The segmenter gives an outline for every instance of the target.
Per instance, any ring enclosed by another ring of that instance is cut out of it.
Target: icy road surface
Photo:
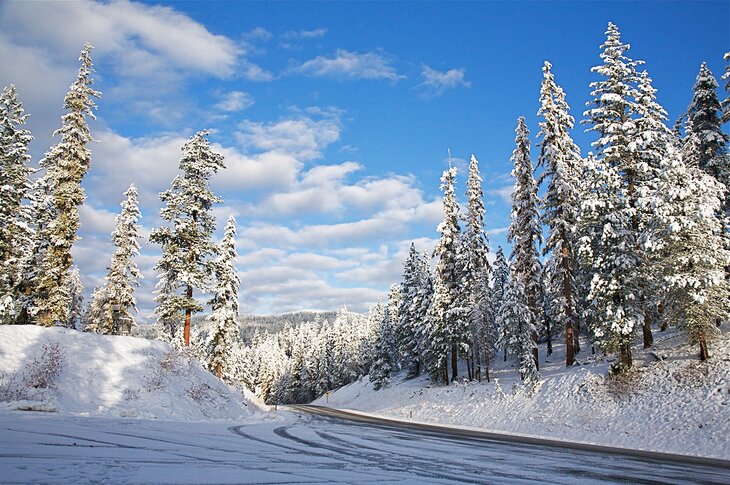
[[[439,483],[645,483],[730,483],[729,470],[720,466],[666,461],[527,444],[507,443],[489,439],[380,425],[311,414],[302,409],[280,413],[281,419],[259,424],[202,423],[73,417],[47,413],[0,411],[0,483],[255,483],[308,484],[331,483]]]

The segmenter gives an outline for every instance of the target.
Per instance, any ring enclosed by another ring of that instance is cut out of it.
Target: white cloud
[[[268,31],[264,28],[259,26],[244,34],[243,37],[248,40],[265,42],[271,39],[273,35]]]
[[[514,185],[510,185],[497,189],[488,190],[487,193],[488,194],[496,196],[502,199],[506,204],[511,204],[511,197],[514,190]]]
[[[113,55],[118,61],[133,57],[136,63],[124,63],[128,66],[136,64],[144,54],[146,63],[168,64],[177,68],[196,70],[210,75],[226,77],[234,73],[237,58],[241,52],[234,42],[224,36],[212,34],[203,26],[185,15],[165,6],[153,6],[127,1],[104,3],[83,0],[74,2],[5,2],[0,19],[0,25],[5,33],[12,33],[15,40],[28,45],[45,45],[57,49],[57,54],[74,59],[84,42],[89,41],[95,44],[100,55]]]
[[[239,125],[236,135],[238,142],[248,148],[253,148],[263,151],[275,151],[285,153],[304,160],[319,158],[324,148],[338,140],[340,135],[340,124],[338,119],[327,118],[316,120],[309,117],[302,116],[295,118],[289,118],[271,123],[263,123],[246,120]]]
[[[426,65],[422,65],[422,76],[424,80],[418,87],[422,89],[425,96],[438,96],[442,94],[448,89],[452,89],[461,86],[469,88],[472,84],[464,79],[465,69],[451,69],[447,71],[440,71],[433,69]]]
[[[377,52],[359,53],[338,49],[333,57],[329,58],[322,56],[309,60],[295,68],[293,72],[315,77],[329,77],[337,79],[382,79],[396,81],[405,77],[398,74],[395,68],[391,65],[392,59],[385,55]]]
[[[231,91],[223,95],[221,101],[214,106],[218,110],[226,112],[234,112],[243,110],[253,105],[254,101],[253,97],[248,93],[240,91]]]
[[[303,40],[310,39],[321,38],[325,36],[328,30],[325,28],[319,28],[311,30],[289,31],[282,36],[287,39],[298,39]]]

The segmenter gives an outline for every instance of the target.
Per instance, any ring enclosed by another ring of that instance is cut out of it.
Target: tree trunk
[[[620,347],[620,363],[624,370],[628,369],[632,367],[632,360],[631,349],[629,344],[621,344]]]
[[[451,350],[451,363],[452,381],[456,381],[458,375],[457,356],[458,348],[456,343],[452,341]]]
[[[190,332],[191,322],[192,308],[188,307],[186,310],[185,315],[184,338],[184,346],[189,348],[190,342]],[[188,299],[192,299],[193,291],[192,286],[188,285],[186,295]]]
[[[474,351],[473,356],[474,354],[475,370],[474,368],[475,374],[474,378],[475,377],[477,381],[481,382],[482,375],[481,368],[481,359],[480,355],[481,353],[481,349]]]
[[[221,367],[222,367],[220,363],[219,362],[216,366],[216,375],[219,380],[221,380],[221,373],[222,375]]]
[[[645,306],[644,316],[644,320],[642,328],[643,334],[643,348],[650,348],[653,344],[654,341],[650,324],[649,311]]]
[[[539,356],[537,344],[538,338],[537,331],[533,331],[532,334],[532,339],[534,346],[532,350],[532,353],[536,368],[539,372]]]
[[[700,352],[700,356],[699,356],[701,361],[706,361],[709,357],[709,353],[705,336],[701,335],[698,340],[699,340]]]
[[[572,321],[568,320],[565,327],[566,341],[566,366],[570,366],[574,365],[574,345],[573,347],[574,339]]]
[[[441,367],[442,375],[443,382],[448,385],[450,381],[449,380],[448,369],[447,365],[448,353]]]

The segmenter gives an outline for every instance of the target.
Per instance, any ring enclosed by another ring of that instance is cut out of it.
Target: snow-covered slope
[[[730,333],[725,327],[722,336],[712,344],[713,358],[704,364],[696,359],[697,350],[684,344],[685,338],[676,332],[658,333],[656,346],[649,351],[635,348],[635,370],[625,376],[611,380],[607,377],[608,361],[602,357],[589,355],[590,349],[578,355],[581,365],[565,369],[563,348],[556,346],[556,352],[547,359],[541,353],[542,381],[534,396],[525,392],[513,367],[499,362],[491,383],[472,382],[433,387],[425,377],[405,381],[400,374],[386,390],[374,391],[367,378],[345,387],[313,403],[415,421],[446,424],[623,447],[730,459]]]
[[[216,419],[235,419],[239,421],[260,420],[264,415],[265,406],[258,404],[256,399],[220,382],[196,361],[171,350],[168,344],[133,337],[90,334],[62,328],[45,328],[34,326],[2,325],[0,329],[0,400],[6,408],[56,411],[75,415],[121,417],[192,421]]]

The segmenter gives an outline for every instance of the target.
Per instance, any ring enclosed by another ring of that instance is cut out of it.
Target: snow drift
[[[0,329],[0,399],[8,409],[51,411],[85,416],[132,417],[184,421],[235,419],[239,421],[255,421],[262,419],[264,407],[249,393],[244,394],[218,380],[194,359],[175,351],[166,343],[132,337],[91,334],[63,328],[4,325]]]
[[[688,346],[682,334],[673,330],[658,335],[655,346],[647,351],[635,347],[635,369],[618,379],[608,379],[608,368],[614,358],[579,354],[580,366],[564,367],[564,347],[557,344],[555,353],[548,359],[541,353],[541,381],[535,395],[530,395],[521,383],[514,367],[499,362],[491,383],[464,382],[447,386],[432,386],[426,376],[406,381],[401,373],[389,387],[376,392],[367,377],[313,402],[322,405],[365,412],[397,419],[457,426],[612,446],[728,459],[730,454],[730,334],[724,324],[722,334],[712,344],[713,357],[704,364],[696,359],[696,346]]]

